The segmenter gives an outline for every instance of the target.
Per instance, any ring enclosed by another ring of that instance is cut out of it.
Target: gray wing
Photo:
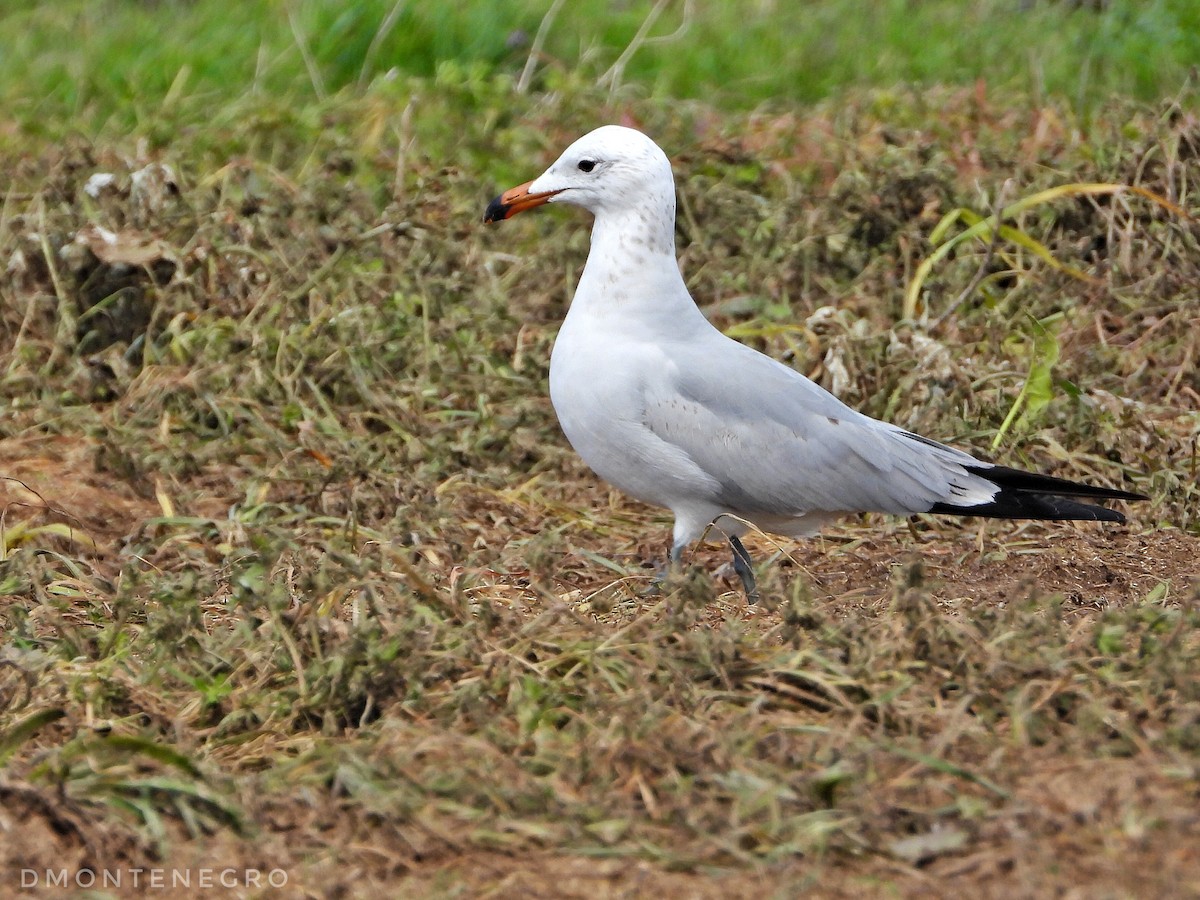
[[[930,510],[937,503],[969,504],[991,501],[997,486],[964,468],[988,469],[990,464],[858,413],[797,372],[745,346],[732,342],[706,348],[679,348],[670,356],[675,368],[647,390],[643,423],[659,438],[679,449],[721,486],[711,500],[734,511],[792,516],[819,511],[909,514]]]

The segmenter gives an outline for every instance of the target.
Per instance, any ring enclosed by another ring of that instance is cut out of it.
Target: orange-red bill
[[[514,215],[547,203],[551,198],[562,191],[556,190],[530,193],[528,189],[532,182],[528,182],[508,190],[492,200],[485,211],[484,222],[491,223],[510,218]]]

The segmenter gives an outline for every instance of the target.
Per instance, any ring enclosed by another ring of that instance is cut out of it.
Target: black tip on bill
[[[494,198],[489,204],[485,212],[483,220],[485,224],[488,224],[503,220],[507,218],[510,206],[503,202],[503,194]]]

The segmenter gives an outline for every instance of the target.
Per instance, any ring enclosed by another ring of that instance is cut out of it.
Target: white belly
[[[606,342],[593,333],[577,339],[568,319],[555,343],[550,366],[550,394],[559,422],[572,447],[595,472],[615,487],[638,499],[679,512],[681,507],[704,503],[719,486],[682,451],[660,439],[645,425],[644,416],[647,380],[670,364],[659,347],[626,339]]]

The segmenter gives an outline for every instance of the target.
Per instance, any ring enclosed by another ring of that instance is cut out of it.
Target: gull
[[[1120,512],[1080,500],[1145,500],[1143,494],[1087,485],[995,464],[860,413],[794,369],[724,335],[705,318],[688,291],[675,257],[675,187],[670,161],[657,143],[635,129],[607,124],[578,139],[537,179],[504,192],[489,204],[483,222],[497,222],[545,204],[564,203],[582,207],[594,215],[588,258],[552,351],[549,378],[551,400],[562,429],[573,448],[598,475],[631,497],[672,511],[674,523],[668,567],[677,565],[685,548],[715,525],[731,542],[734,568],[751,603],[758,599],[750,557],[739,538],[752,528],[794,538],[810,536],[831,521],[851,513],[876,512],[907,516],[923,513],[1018,519],[1126,521]]]

